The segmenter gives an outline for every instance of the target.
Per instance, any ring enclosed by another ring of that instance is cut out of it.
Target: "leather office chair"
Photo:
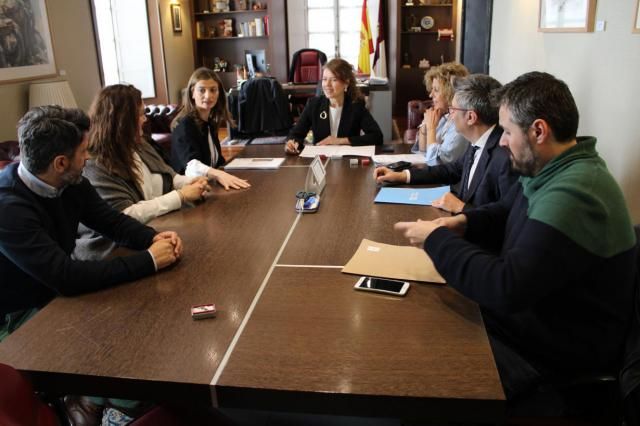
[[[640,426],[640,225],[634,226],[638,248],[637,257],[637,283],[635,299],[635,307],[633,320],[627,342],[623,367],[620,374],[620,385],[623,413],[626,426]]]
[[[516,425],[556,425],[559,417],[563,419],[590,419],[589,424],[640,426],[640,225],[635,225],[637,251],[636,256],[636,291],[633,318],[627,338],[623,364],[620,372],[596,372],[559,379],[554,382],[541,385],[534,397],[535,401],[532,405],[528,402],[514,409],[516,418],[508,423]],[[551,413],[550,417],[540,418],[527,418],[527,405],[538,408],[543,407]]]
[[[232,115],[237,124],[237,128],[231,130],[231,139],[240,138],[249,139],[258,137],[286,135],[291,127],[291,120],[287,98],[279,82],[272,78],[261,77],[252,79],[243,83],[237,97],[237,101],[233,101]]]
[[[327,63],[327,57],[323,52],[316,49],[301,49],[294,53],[291,64],[288,81],[295,84],[318,84],[322,79],[322,67]],[[290,100],[294,114],[298,116],[300,115],[308,99],[314,95],[309,94],[294,94],[290,96]]]
[[[56,426],[60,424],[53,409],[38,399],[32,388],[31,384],[15,369],[5,364],[0,364],[0,425],[48,426]]]
[[[408,144],[414,144],[417,139],[417,135],[418,127],[423,120],[424,113],[432,104],[432,100],[428,99],[429,100],[412,100],[408,102],[407,109],[407,128],[404,134],[403,141]]]
[[[0,170],[9,164],[19,161],[20,150],[18,141],[6,141],[1,143],[0,144]]]

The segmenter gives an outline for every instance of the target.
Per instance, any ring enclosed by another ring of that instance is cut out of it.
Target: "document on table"
[[[381,188],[374,201],[374,202],[379,203],[404,204],[415,205],[431,205],[433,201],[443,196],[445,193],[450,192],[450,186],[441,186],[443,187],[427,188],[393,188],[385,187]]]
[[[321,155],[328,157],[358,156],[371,157],[375,154],[375,145],[361,146],[339,145],[325,145],[321,146],[315,145],[306,145],[300,155],[300,157],[313,158],[316,156]]]
[[[372,160],[378,165],[387,165],[396,162],[400,161],[404,161],[409,162],[413,164],[422,164],[426,163],[425,156],[424,154],[388,154],[384,155],[373,155]]]
[[[283,162],[284,162],[284,158],[236,158],[224,167],[225,170],[253,169],[278,169]]]
[[[437,271],[431,260],[424,250],[409,246],[398,246],[379,243],[364,238],[356,252],[342,270],[343,273],[371,276],[402,280],[426,282],[444,284],[445,280]]]

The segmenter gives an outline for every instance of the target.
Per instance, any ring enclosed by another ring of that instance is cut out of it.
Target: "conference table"
[[[505,416],[505,399],[478,306],[445,285],[414,283],[404,298],[353,290],[358,277],[340,272],[364,238],[388,244],[407,245],[405,238],[392,229],[396,221],[434,218],[446,214],[434,208],[373,203],[378,188],[372,176],[373,164],[352,165],[348,159],[326,159],[327,182],[317,213],[300,215],[294,209],[296,192],[303,189],[310,159],[289,156],[278,170],[233,171],[252,182],[249,190],[225,191],[217,186],[200,205],[171,213],[150,222],[158,230],[177,230],[185,244],[184,256],[177,264],[145,279],[79,297],[55,299],[16,332],[0,343],[0,361],[27,373],[37,389],[54,394],[97,395],[225,408],[404,419],[443,419],[455,421],[502,422]],[[272,146],[247,146],[239,155],[245,157],[283,156],[282,145]],[[215,302],[218,316],[198,321],[191,319],[190,306]]]

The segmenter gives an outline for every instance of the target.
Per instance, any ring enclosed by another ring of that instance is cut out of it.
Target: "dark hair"
[[[512,116],[512,121],[517,124],[525,133],[536,119],[542,119],[546,121],[558,142],[569,142],[576,138],[579,121],[579,113],[573,97],[566,83],[550,74],[541,72],[530,72],[520,76],[496,91],[496,103],[507,108]]]
[[[323,68],[333,73],[336,78],[347,84],[347,90],[346,94],[354,101],[362,100],[363,96],[357,87],[352,65],[343,59],[339,58],[334,58],[325,64]]]
[[[491,96],[492,92],[500,88],[501,84],[495,79],[487,75],[481,74],[473,74],[466,77],[458,77],[453,80],[454,95],[461,108],[468,109],[475,111],[480,121],[485,124],[492,125],[498,123],[498,109]]]
[[[229,122],[232,126],[236,126],[227,107],[227,100],[224,86],[217,73],[210,69],[205,67],[200,67],[193,72],[188,82],[187,87],[183,90],[180,110],[174,119],[171,124],[171,129],[175,128],[181,119],[188,115],[192,117],[198,122],[202,122],[197,110],[193,96],[193,91],[195,86],[199,81],[208,80],[214,80],[218,86],[218,98],[216,103],[210,112],[209,119],[210,126],[214,129],[218,129],[220,125]]]
[[[32,174],[39,174],[45,172],[55,157],[61,155],[73,157],[75,151],[83,139],[83,133],[89,129],[90,125],[89,119],[85,113],[78,109],[67,109],[57,106],[50,105],[37,107],[30,110],[20,119],[17,126],[19,143],[21,154],[21,162]]]
[[[134,162],[134,153],[138,148],[140,138],[138,126],[138,119],[143,103],[140,91],[131,85],[116,84],[103,88],[95,98],[90,109],[90,114],[92,125],[89,135],[89,151],[94,160],[110,172],[130,181],[137,182],[139,177]]]

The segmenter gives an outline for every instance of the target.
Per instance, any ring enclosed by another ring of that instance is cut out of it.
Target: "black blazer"
[[[465,203],[464,210],[497,201],[508,192],[512,185],[516,181],[518,176],[511,171],[510,159],[508,153],[498,145],[503,131],[497,124],[489,136],[481,155],[472,180],[468,190],[467,185],[469,172],[472,165],[472,156],[474,151],[471,144],[462,157],[452,163],[428,167],[422,169],[411,168],[411,184],[439,183],[452,185],[460,182],[458,191],[452,191]]]
[[[217,134],[217,127],[211,123],[205,123],[188,115],[181,119],[173,131],[171,137],[171,165],[177,173],[184,174],[188,162],[193,159],[197,159],[201,162],[214,168],[218,168],[225,164]],[[217,164],[211,164],[211,153],[208,142],[208,133],[211,132],[213,144],[218,153]]]
[[[345,96],[337,137],[348,137],[351,145],[383,145],[383,136],[380,128],[369,112],[362,101],[352,102],[350,98]],[[304,140],[310,128],[313,131],[314,145],[330,135],[330,100],[323,95],[309,99],[298,121],[289,133],[288,138],[294,140],[300,144]],[[360,135],[362,130],[364,134]]]

